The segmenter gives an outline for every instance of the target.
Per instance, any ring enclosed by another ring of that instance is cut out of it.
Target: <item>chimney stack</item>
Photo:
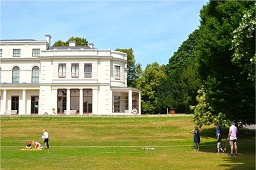
[[[76,41],[69,41],[69,46],[72,47],[76,46]]]
[[[94,44],[92,43],[88,43],[88,45],[90,48],[94,48]]]
[[[45,34],[46,41],[50,47],[50,43],[52,42],[50,42],[52,37],[50,36],[52,35],[47,34],[46,36]]]

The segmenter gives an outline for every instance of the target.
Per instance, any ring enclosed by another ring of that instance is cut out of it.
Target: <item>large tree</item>
[[[158,89],[157,95],[158,99],[158,104],[157,106],[163,110],[167,108],[176,110],[176,112],[185,113],[190,113],[190,105],[196,105],[196,99],[197,91],[200,86],[200,82],[197,74],[195,65],[196,63],[195,56],[194,51],[195,53],[195,47],[197,43],[199,36],[199,32],[200,31],[196,30],[190,34],[187,40],[182,43],[177,52],[175,52],[173,56],[169,59],[169,63],[166,66],[166,78],[161,81],[161,85]]]
[[[199,44],[197,47],[197,58],[199,74],[204,86],[206,103],[209,103],[212,109],[212,113],[216,115],[223,112],[229,120],[240,120],[247,124],[255,123],[255,112],[254,108],[255,100],[255,92],[254,94],[255,83],[248,79],[248,72],[244,71],[245,66],[238,66],[231,61],[235,51],[232,47],[233,31],[238,28],[242,17],[246,11],[254,6],[254,2],[246,1],[231,1],[211,1],[206,5],[203,8],[200,13],[201,19]]]
[[[158,98],[156,95],[157,92],[160,85],[161,80],[165,78],[165,67],[164,65],[160,65],[156,62],[147,65],[143,73],[142,74],[141,78],[136,79],[135,81],[136,87],[140,89],[141,91],[141,97],[142,113],[149,114],[159,113],[160,111],[158,107],[156,107],[158,102]]]

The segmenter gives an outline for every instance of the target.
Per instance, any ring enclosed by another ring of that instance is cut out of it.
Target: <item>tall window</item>
[[[120,93],[116,92],[113,92],[113,112],[115,113],[116,112],[120,112]]]
[[[35,83],[39,83],[39,67],[35,66],[32,68],[32,81],[30,82]]]
[[[139,107],[139,93],[135,92],[132,92],[132,108],[135,108],[138,112],[140,108]]]
[[[1,67],[0,69],[0,83],[1,81]]]
[[[92,78],[92,64],[84,64],[84,77],[87,78]]]
[[[15,66],[14,68],[13,66],[12,75],[12,83],[19,83],[19,77],[20,71],[19,67]]]
[[[20,49],[13,49],[13,57],[20,57]]]
[[[57,113],[64,113],[64,112],[66,109],[67,93],[67,90],[65,89],[59,89],[57,93],[57,106],[58,108]]]
[[[120,66],[115,66],[114,72],[114,76],[116,80],[120,80]]]
[[[128,92],[114,92],[112,93],[113,95],[113,112],[125,112],[125,110],[128,110],[129,106],[128,96]]]
[[[32,49],[32,55],[33,57],[40,56],[40,49]]]
[[[72,110],[76,110],[76,113],[79,113],[79,105],[80,93],[79,89],[71,89],[70,92],[70,109]]]
[[[2,49],[0,49],[0,57],[2,57]]]
[[[77,62],[76,64],[72,64],[71,68],[71,72],[72,78],[78,78],[79,76],[79,65]]]
[[[39,97],[40,96],[31,96],[31,114],[37,114],[38,112]]]
[[[66,64],[59,64],[58,70],[58,74],[59,78],[65,78],[66,76]]]
[[[92,89],[84,89],[83,92],[83,113],[92,113]]]

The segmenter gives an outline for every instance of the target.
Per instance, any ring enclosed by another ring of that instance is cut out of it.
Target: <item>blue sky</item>
[[[156,62],[160,64],[167,64],[171,56],[177,51],[179,47],[200,24],[200,11],[205,4],[210,0],[152,0],[148,1],[144,0],[132,0],[128,1],[110,0],[97,0],[93,1],[85,0],[76,1],[66,0],[62,1],[58,0],[46,0],[42,1],[30,0],[23,1],[19,0],[1,0],[1,35],[0,39],[26,39],[45,40],[45,34],[50,34],[52,37],[52,44],[59,40],[66,41],[72,36],[86,38],[90,43],[94,43],[95,48],[100,49],[109,49],[114,50],[118,48],[133,48],[136,62],[141,64],[143,69],[149,64]]]

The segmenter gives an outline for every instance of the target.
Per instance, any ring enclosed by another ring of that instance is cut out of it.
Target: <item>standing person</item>
[[[46,130],[45,128],[43,131],[43,137],[44,143],[47,147],[49,150],[49,142],[48,144],[49,140],[49,135],[47,131]]]
[[[235,149],[235,155],[238,155],[237,148],[237,134],[238,130],[237,127],[236,127],[234,122],[231,122],[230,125],[229,132],[227,140],[229,140],[229,143],[231,147],[231,153],[227,155],[232,156],[233,156],[234,152]]]
[[[216,127],[216,136],[217,138],[217,134],[220,133],[221,135],[221,129],[222,129],[218,122],[215,122],[214,124]]]
[[[197,125],[196,125],[194,129],[195,130],[193,130],[190,132],[194,134],[194,136],[195,150],[199,150],[200,142],[200,134],[202,131],[202,129],[201,131]]]

